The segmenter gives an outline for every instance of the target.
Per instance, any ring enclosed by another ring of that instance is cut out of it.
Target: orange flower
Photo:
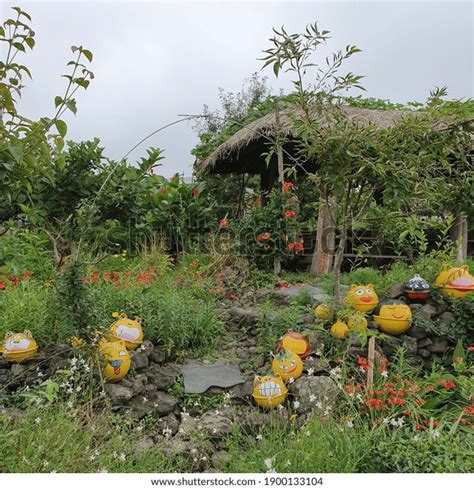
[[[199,196],[201,192],[201,190],[197,187],[196,187],[192,190],[192,194],[194,198],[200,197]]]
[[[295,211],[293,210],[285,210],[283,214],[285,218],[296,218],[297,215]]]
[[[442,387],[446,389],[451,389],[456,387],[456,383],[453,381],[441,381],[439,382]]]
[[[371,399],[366,401],[366,405],[370,408],[372,408],[377,409],[377,410],[382,408],[382,400],[378,399]]]
[[[0,289],[5,289],[6,287],[4,282],[0,280]]]
[[[22,276],[23,279],[28,279],[32,274],[32,272],[31,271],[27,271],[23,273]]]
[[[282,189],[284,193],[288,192],[294,187],[293,183],[289,182],[284,182],[282,185]]]
[[[165,187],[164,186],[161,190],[161,194],[166,195],[168,194],[168,189]]]
[[[219,226],[221,228],[227,228],[228,226],[228,221],[226,219],[222,219],[221,221],[220,219]]]
[[[463,361],[463,357],[459,356],[455,356],[457,357],[454,357],[454,362],[457,363],[461,363]]]
[[[268,240],[271,236],[271,234],[267,232],[260,234],[256,236],[256,240],[257,242],[264,241]]]

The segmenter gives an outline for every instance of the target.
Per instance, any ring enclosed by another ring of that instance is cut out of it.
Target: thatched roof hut
[[[265,159],[261,154],[268,150],[268,145],[277,132],[276,112],[272,112],[243,127],[234,134],[217,148],[205,159],[197,162],[195,168],[197,172],[216,174],[236,173],[261,174],[263,178],[267,173],[274,173],[271,167],[267,167]],[[363,126],[371,124],[381,128],[390,128],[408,112],[408,111],[372,109],[344,106],[335,110],[340,110],[352,121]],[[287,141],[284,147],[286,154],[291,154],[297,141],[292,141],[293,122],[301,109],[293,108],[288,108],[280,111],[279,116],[279,132]],[[320,122],[325,123],[324,116],[319,116]]]

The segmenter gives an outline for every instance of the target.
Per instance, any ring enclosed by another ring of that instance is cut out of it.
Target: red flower
[[[285,218],[296,218],[297,215],[295,211],[293,210],[285,210],[283,214]]]
[[[104,280],[109,281],[111,280],[111,276],[110,272],[104,272],[103,275]]]
[[[32,274],[32,272],[31,271],[27,271],[23,273],[22,276],[23,279],[28,279]]]
[[[463,361],[463,357],[459,356],[455,356],[457,357],[454,357],[454,362],[457,363],[461,363]]]
[[[474,351],[474,346],[469,346],[468,348],[467,346],[467,351],[470,352]]]
[[[193,187],[192,194],[194,198],[198,198],[201,192],[201,190],[197,187],[195,187],[194,189]]]
[[[20,279],[16,277],[12,277],[14,276],[10,277],[9,276],[10,283],[13,285],[17,285],[20,281]]]
[[[0,280],[0,289],[5,289],[6,287],[4,282]]]
[[[468,406],[470,407],[466,407],[464,410],[465,413],[470,415],[474,415],[474,406]]]
[[[230,293],[229,298],[233,300],[238,300],[238,298],[236,294],[231,294]]]
[[[357,362],[360,368],[364,370],[365,372],[368,368],[368,361],[366,358],[358,356],[357,358]]]
[[[422,406],[424,405],[425,401],[422,399],[416,399],[415,401],[417,405]]]
[[[288,192],[294,187],[293,183],[289,182],[284,182],[282,185],[282,189],[284,193]]]
[[[87,276],[83,276],[83,283],[87,284],[88,282],[89,284],[89,277]]]
[[[221,228],[227,228],[228,226],[228,221],[226,219],[222,219],[221,221],[220,219],[219,226]]]
[[[271,236],[271,234],[267,232],[260,234],[256,236],[256,240],[257,242],[264,241],[268,240]]]
[[[387,400],[388,405],[398,405],[402,406],[406,405],[406,401],[403,399],[395,397],[389,397]]]
[[[167,195],[168,193],[168,189],[165,187],[163,187],[160,192],[162,193],[160,194]]]
[[[369,399],[371,400],[367,400],[365,404],[370,408],[372,408],[377,409],[377,410],[382,408],[382,400],[378,399]]]
[[[444,388],[447,389],[451,389],[456,387],[456,383],[453,381],[440,381],[440,385]]]

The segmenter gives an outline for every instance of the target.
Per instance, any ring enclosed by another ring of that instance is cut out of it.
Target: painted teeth
[[[269,397],[280,395],[281,395],[281,386],[273,381],[267,381],[269,382],[262,383],[259,387],[259,391],[262,396]]]

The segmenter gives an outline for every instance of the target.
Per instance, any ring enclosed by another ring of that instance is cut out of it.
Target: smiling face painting
[[[22,333],[18,333],[6,332],[5,338],[2,350],[3,350],[4,357],[7,361],[14,362],[21,362],[29,359],[33,357],[37,354],[37,344],[30,331],[26,330]]]
[[[109,340],[122,340],[125,342],[127,350],[135,350],[143,341],[143,332],[141,324],[141,318],[136,318],[133,320],[128,319],[127,314],[121,314],[118,320],[111,325],[109,335]]]
[[[290,351],[286,351],[280,353],[276,355],[272,363],[272,367],[273,373],[277,376],[281,376],[284,381],[288,381],[292,378],[295,380],[301,376],[303,369],[303,363],[301,359],[297,354]]]
[[[356,310],[360,312],[369,312],[373,311],[378,304],[379,300],[374,288],[373,284],[361,285],[357,285],[353,284],[345,299],[346,304],[352,306]]]
[[[378,307],[378,314],[374,315],[374,319],[382,332],[394,335],[404,334],[411,326],[412,312],[409,306],[399,301],[387,301]]]
[[[110,382],[115,382],[123,379],[130,369],[131,363],[130,355],[126,348],[125,342],[121,340],[119,341],[110,341],[102,340],[99,344],[99,352],[102,363],[102,372],[105,379]]]

